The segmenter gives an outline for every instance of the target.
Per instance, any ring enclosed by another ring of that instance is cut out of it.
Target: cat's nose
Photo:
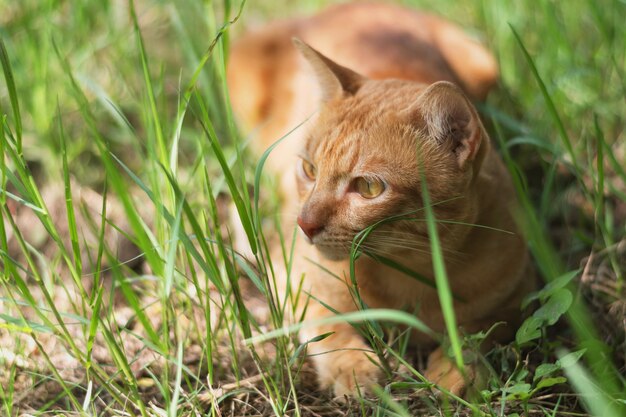
[[[299,226],[308,238],[311,240],[318,234],[323,230],[324,226],[318,223],[314,222],[310,222],[306,220],[301,216],[298,216],[297,222]]]

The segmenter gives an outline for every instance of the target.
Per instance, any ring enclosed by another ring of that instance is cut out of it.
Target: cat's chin
[[[346,249],[335,247],[329,246],[315,245],[318,252],[324,258],[331,261],[340,261],[344,260],[349,259],[350,255],[349,251],[344,250]]]

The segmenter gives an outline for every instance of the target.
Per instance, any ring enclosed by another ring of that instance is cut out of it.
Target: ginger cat
[[[407,213],[412,214],[374,229],[361,248],[391,259],[434,281],[428,234],[423,215],[421,179],[425,177],[437,220],[440,238],[452,291],[460,300],[454,305],[459,326],[468,333],[487,329],[496,322],[503,322],[492,335],[494,340],[508,340],[520,322],[520,300],[532,288],[527,251],[511,213],[516,198],[508,173],[494,150],[470,99],[483,99],[496,81],[497,71],[493,56],[452,24],[436,17],[388,4],[358,3],[335,6],[316,16],[277,23],[242,37],[232,48],[228,78],[233,106],[244,128],[257,130],[254,148],[260,151],[309,118],[276,148],[267,165],[280,177],[285,211],[298,214],[284,219],[284,231],[296,224],[300,227],[291,277],[294,281],[304,274],[304,290],[313,295],[306,311],[306,320],[334,315],[324,304],[342,313],[358,309],[350,293],[349,253],[354,236],[363,229],[383,219]],[[352,325],[346,323],[305,329],[300,335],[303,342],[330,331],[332,335],[308,346],[322,388],[331,387],[336,395],[353,394],[379,381],[382,373],[370,348]],[[443,333],[445,328],[436,290],[367,256],[361,256],[356,262],[356,280],[361,297],[370,308],[393,308],[413,312],[434,331]],[[439,347],[431,354],[425,376],[455,393],[462,393],[467,382]],[[417,331],[412,340],[422,346],[436,348],[436,341]]]

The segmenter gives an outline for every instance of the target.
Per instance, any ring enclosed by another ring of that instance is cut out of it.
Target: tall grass
[[[0,59],[4,76],[0,88],[0,275],[0,402],[6,415],[57,410],[88,415],[187,415],[197,412],[220,416],[229,409],[242,414],[304,415],[340,407],[306,386],[309,377],[294,331],[315,323],[288,322],[291,300],[277,291],[275,279],[280,264],[291,265],[293,230],[282,230],[283,261],[272,263],[270,239],[263,231],[279,204],[263,171],[264,156],[258,163],[245,151],[248,139],[238,133],[228,101],[225,73],[230,39],[258,20],[317,10],[329,1],[247,3],[187,1],[95,1],[69,4],[52,0],[0,1]],[[329,319],[359,323],[392,378],[375,399],[359,399],[349,411],[363,415],[483,415],[580,413],[581,407],[549,386],[569,380],[587,412],[606,415],[624,413],[624,372],[613,361],[617,347],[604,342],[624,340],[595,330],[594,319],[600,306],[586,306],[574,281],[584,255],[600,257],[611,291],[596,293],[606,306],[623,302],[625,217],[626,183],[623,118],[626,113],[626,32],[621,21],[626,5],[616,0],[600,5],[590,0],[521,2],[408,1],[403,3],[440,13],[474,30],[499,57],[502,84],[481,109],[515,179],[523,211],[521,220],[540,273],[551,284],[533,298],[567,317],[575,337],[563,336],[582,359],[574,364],[554,348],[561,343],[547,337],[553,321],[535,317],[529,335],[490,354],[501,362],[478,400],[428,396],[431,385],[406,358],[406,338],[387,341],[378,321],[398,322],[427,331],[415,317],[403,312],[367,310]],[[233,203],[254,257],[250,264],[227,241],[235,231],[225,225],[225,199]],[[107,237],[116,231],[131,240],[141,255],[124,265]],[[266,323],[250,311],[249,287],[254,287],[270,312]],[[453,311],[445,311],[457,359],[461,362],[461,343],[453,329]],[[436,284],[443,299],[452,300],[442,268]],[[87,203],[83,189],[95,189],[101,196],[95,203]],[[49,184],[61,190],[61,205],[50,199]],[[289,285],[299,289],[301,277],[291,276]],[[434,237],[436,218],[426,215]],[[528,367],[524,357],[542,356]],[[407,372],[400,376],[394,364],[401,363]],[[433,253],[438,254],[437,240],[432,238]],[[442,253],[433,260],[443,266]],[[540,394],[554,400],[548,406]],[[362,256],[356,244],[353,257]]]

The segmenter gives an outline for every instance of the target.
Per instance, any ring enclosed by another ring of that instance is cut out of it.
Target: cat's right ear
[[[316,75],[322,91],[322,100],[325,102],[347,95],[354,95],[363,83],[365,78],[359,74],[334,62],[304,42],[297,38],[292,38],[293,43],[303,56],[311,65]]]
[[[448,151],[455,155],[458,165],[463,170],[472,165],[477,173],[489,147],[489,143],[477,112],[460,88],[448,81],[439,81],[427,87],[418,100],[419,111],[422,117],[428,136]]]

